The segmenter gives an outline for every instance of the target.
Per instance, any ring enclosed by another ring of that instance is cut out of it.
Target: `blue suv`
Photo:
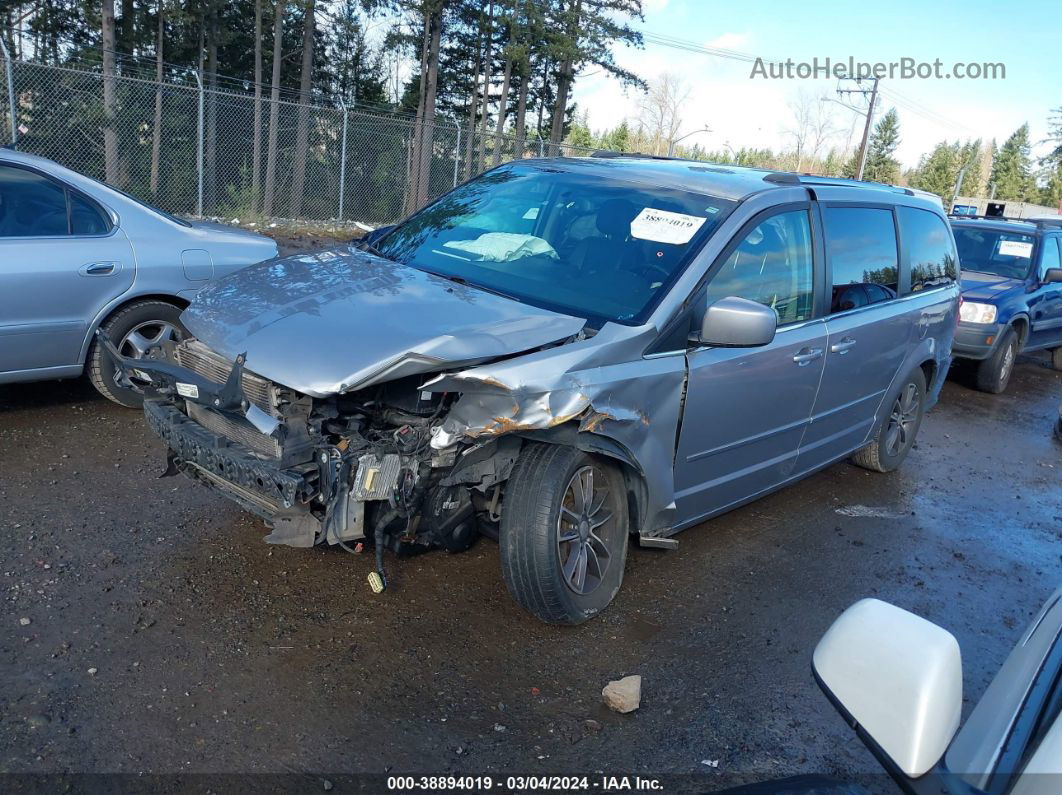
[[[962,273],[962,303],[959,324],[952,352],[957,357],[977,361],[976,385],[980,390],[997,394],[1004,391],[1009,381],[1017,355],[1022,351],[1051,350],[1054,369],[1062,371],[1062,220],[1015,221],[1000,219],[952,220]]]

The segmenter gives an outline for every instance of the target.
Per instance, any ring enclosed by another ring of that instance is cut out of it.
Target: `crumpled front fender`
[[[547,430],[569,423],[577,425],[579,434],[592,434],[609,438],[629,451],[646,484],[646,511],[638,532],[646,536],[668,535],[675,511],[673,471],[676,441],[686,376],[685,356],[679,351],[672,355],[639,358],[621,363],[586,367],[557,372],[555,357],[544,357],[542,362],[519,360],[472,368],[458,373],[440,375],[424,384],[423,390],[461,394],[431,441],[435,449],[444,449],[462,440],[480,440],[505,434]]]

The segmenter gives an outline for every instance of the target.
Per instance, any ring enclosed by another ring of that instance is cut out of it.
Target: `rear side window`
[[[892,211],[887,209],[850,207],[825,207],[823,211],[826,252],[832,271],[831,313],[841,312],[871,303],[889,300],[897,296],[898,284],[898,266],[897,243]],[[862,285],[862,290],[849,289],[851,285]]]
[[[932,212],[910,207],[899,207],[899,221],[910,271],[910,292],[916,292],[948,285],[956,281],[958,274],[958,259],[953,238],[945,222]]]
[[[96,206],[56,182],[28,169],[0,165],[0,237],[56,237],[72,235],[99,235],[108,233],[110,225],[106,218]]]

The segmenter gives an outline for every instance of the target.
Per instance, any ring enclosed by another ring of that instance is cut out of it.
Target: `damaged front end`
[[[221,492],[268,523],[272,531],[265,541],[304,548],[323,543],[347,546],[371,537],[377,551],[377,587],[383,587],[382,549],[403,553],[439,548],[457,552],[468,548],[480,532],[492,535],[498,519],[499,486],[510,474],[523,442],[516,437],[467,441],[438,449],[431,444],[457,395],[420,389],[424,377],[412,376],[337,395],[312,398],[246,370],[242,353],[232,363],[194,339],[161,345],[139,360],[122,357],[106,337],[101,338],[121,377],[144,394],[144,413],[150,428],[169,446],[167,474],[182,473]]]

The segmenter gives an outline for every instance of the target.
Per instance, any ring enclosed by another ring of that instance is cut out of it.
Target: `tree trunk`
[[[263,206],[263,216],[272,217],[275,189],[275,182],[277,166],[277,153],[282,57],[284,0],[274,0],[274,32],[270,103],[269,126],[267,146],[267,157]]]
[[[482,34],[478,40],[475,66],[470,94],[467,132],[465,136],[464,147],[464,179],[469,179],[472,175],[472,157],[474,149],[474,137],[479,107],[479,83],[482,70],[484,52]]]
[[[134,0],[121,0],[121,8],[122,12],[120,28],[120,49],[122,53],[130,55],[134,54],[135,46],[135,5]]]
[[[156,50],[156,84],[151,160],[149,184],[151,194],[157,197],[159,186],[159,174],[162,126],[162,84],[164,72],[164,0],[159,0],[158,7],[158,20]]]
[[[557,90],[552,118],[550,140],[551,147],[550,152],[552,156],[557,156],[560,151],[560,144],[563,138],[564,130],[564,121],[566,114],[568,97],[574,74],[574,63],[571,57],[567,57],[561,64],[557,82]],[[579,25],[582,0],[575,0],[573,8],[574,18],[568,34],[572,42],[577,42],[579,35]]]
[[[482,97],[482,113],[480,121],[478,157],[477,158],[476,173],[484,171],[487,124],[490,104],[490,90],[493,68],[493,16],[494,2],[491,0],[488,9],[487,45],[486,56],[484,63],[484,77]]]
[[[263,65],[262,42],[262,0],[255,0],[254,83],[254,100],[252,134],[252,161],[250,183],[250,206],[251,212],[256,212],[259,207],[259,182],[261,167],[261,146],[262,124],[261,110],[262,100],[262,73]]]
[[[204,140],[204,211],[209,214],[217,211],[217,81],[218,57],[218,0],[211,0],[207,7],[205,24],[206,52],[206,98]]]
[[[315,0],[306,0],[305,4],[299,96],[298,118],[293,177],[290,217],[297,218],[301,215],[306,172],[306,161],[308,156],[310,108],[310,103],[312,96],[312,79],[314,55],[315,9]]]
[[[492,165],[497,166],[501,161],[502,137],[507,114],[507,105],[513,66],[511,58],[507,58],[505,64],[502,88],[499,103],[498,117],[496,127]]]
[[[103,81],[103,126],[105,181],[117,187],[119,181],[118,144],[118,135],[115,127],[116,103],[114,74],[115,70],[115,24],[113,0],[102,0],[102,15],[101,34]]]
[[[430,31],[426,75],[423,93],[423,120],[419,144],[417,150],[417,172],[415,202],[418,209],[428,202],[429,192],[431,159],[433,150],[439,59],[443,21],[443,11],[441,3],[432,8],[428,22]]]
[[[526,131],[525,127],[526,115],[526,108],[530,78],[530,74],[521,74],[515,124],[515,132],[514,159],[520,159],[524,157],[524,153],[526,141]],[[529,68],[524,71],[530,72]]]
[[[563,138],[567,101],[572,78],[573,68],[572,60],[568,59],[561,64],[557,82],[557,91],[552,118],[550,138],[550,156],[557,156],[560,151],[560,144]]]

